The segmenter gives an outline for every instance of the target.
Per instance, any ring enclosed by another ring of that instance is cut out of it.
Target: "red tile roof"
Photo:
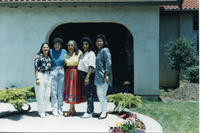
[[[198,10],[199,8],[199,0],[183,0],[182,6],[182,10]],[[170,6],[172,5],[169,5],[165,6],[161,6],[161,8],[163,8],[165,10],[180,10],[180,7],[178,5]]]

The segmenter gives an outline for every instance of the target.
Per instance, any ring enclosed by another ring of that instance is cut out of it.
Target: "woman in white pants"
[[[35,89],[37,104],[38,112],[41,118],[43,118],[49,114],[46,113],[47,109],[47,108],[50,102],[50,91],[51,93],[50,82],[51,84],[49,73],[51,66],[51,60],[49,56],[49,45],[47,43],[43,43],[40,49],[39,56],[40,57],[34,60],[35,71],[36,85]]]
[[[95,75],[95,79],[94,83],[96,86],[98,99],[99,99],[101,107],[101,114],[99,118],[100,119],[105,119],[107,116],[107,97],[106,99],[107,91],[109,86],[112,86],[112,75],[111,58],[111,54],[108,48],[108,44],[105,35],[101,34],[98,34],[96,38],[96,45],[97,49],[96,54],[96,64]]]

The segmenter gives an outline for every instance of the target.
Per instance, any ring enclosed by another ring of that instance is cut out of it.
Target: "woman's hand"
[[[36,79],[36,85],[38,85],[39,87],[40,83],[39,79]]]
[[[84,85],[86,86],[89,85],[89,79],[86,78],[84,81]]]
[[[89,85],[89,77],[87,75],[84,81],[84,85],[86,86]]]
[[[108,83],[109,79],[109,76],[105,76],[104,81],[106,82],[104,83]]]
[[[35,55],[34,60],[38,59],[39,57],[39,55]]]

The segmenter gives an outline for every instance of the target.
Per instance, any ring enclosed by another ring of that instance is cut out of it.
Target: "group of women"
[[[87,37],[83,37],[80,42],[80,50],[78,49],[77,44],[74,40],[68,41],[66,51],[65,49],[61,49],[63,44],[63,40],[59,38],[53,39],[54,49],[50,49],[48,43],[43,43],[39,51],[34,60],[36,83],[35,91],[39,116],[43,118],[49,114],[46,113],[48,105],[51,95],[51,100],[52,114],[55,116],[63,115],[67,117],[68,116],[74,116],[76,112],[75,109],[75,104],[81,103],[87,101],[87,111],[83,114],[82,118],[88,118],[93,116],[94,110],[94,94],[96,90],[100,104],[101,108],[101,113],[98,119],[103,119],[107,117],[107,101],[106,97],[107,91],[109,86],[112,86],[112,77],[111,58],[111,54],[108,48],[108,43],[105,35],[99,34],[96,38],[96,46],[95,50],[91,40]],[[63,113],[62,108],[63,104],[63,100],[70,105],[69,111]]]

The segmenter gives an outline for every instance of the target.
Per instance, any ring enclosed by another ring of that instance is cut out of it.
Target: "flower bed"
[[[144,123],[138,119],[137,118],[136,114],[131,113],[123,111],[124,112],[117,113],[119,112],[111,112],[109,113],[114,114],[118,116],[123,119],[125,120],[121,123],[118,123],[118,121],[115,125],[115,126],[110,127],[110,128],[109,132],[112,133],[145,133],[145,129],[146,131]]]

